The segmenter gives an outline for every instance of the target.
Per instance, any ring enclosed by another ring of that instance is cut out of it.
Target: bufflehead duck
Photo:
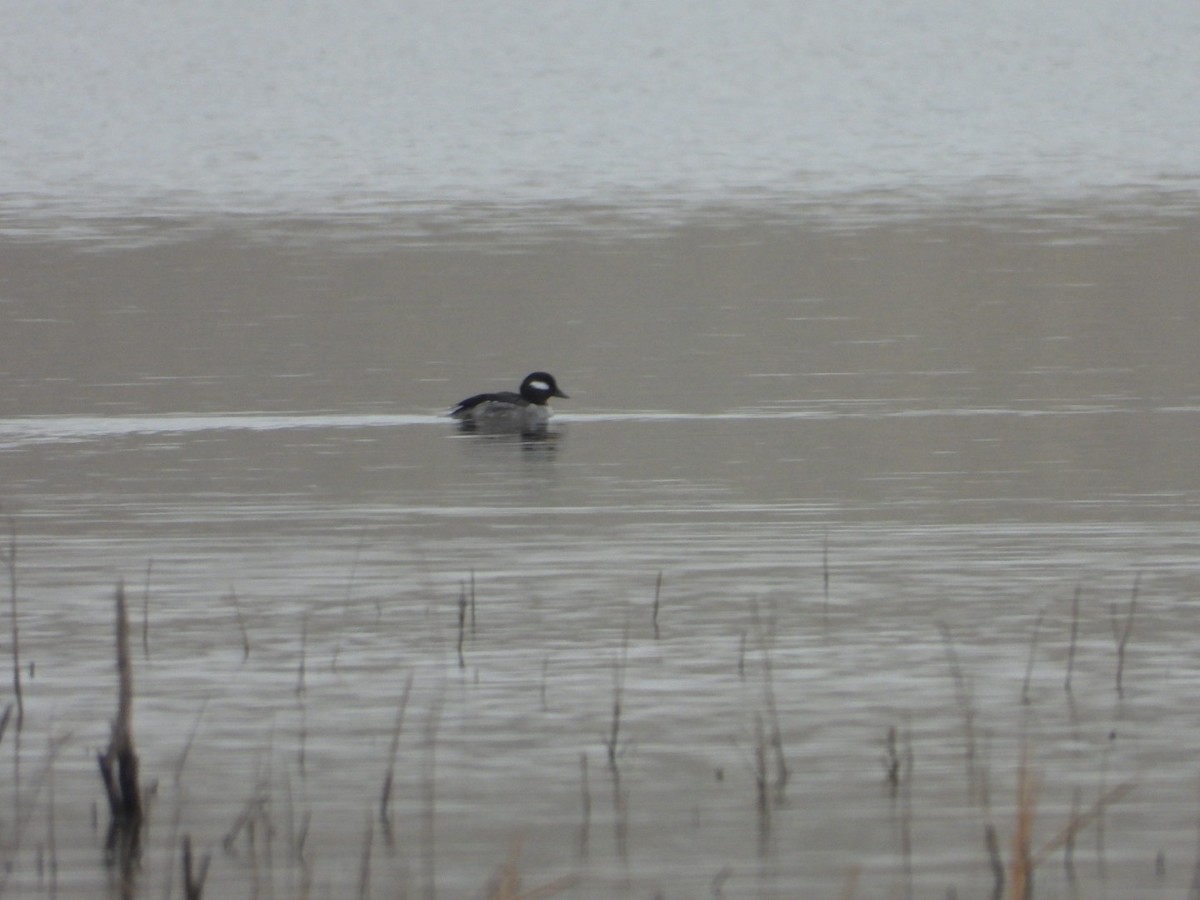
[[[478,394],[462,400],[451,409],[450,416],[461,421],[466,428],[478,427],[496,430],[535,430],[545,426],[552,412],[547,401],[553,397],[568,399],[568,395],[560,390],[553,376],[546,372],[538,371],[527,375],[521,383],[518,392],[503,392]]]

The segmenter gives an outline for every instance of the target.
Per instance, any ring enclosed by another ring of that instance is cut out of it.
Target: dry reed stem
[[[653,634],[656,641],[660,639],[660,631],[658,621],[659,616],[661,588],[663,579],[663,573],[661,569],[657,574],[652,611],[652,618]]]
[[[183,888],[185,900],[201,900],[211,858],[211,854],[205,854],[199,865],[198,871],[194,868],[193,853],[190,835],[185,834],[183,839],[182,856]]]
[[[1075,589],[1072,602],[1071,619],[1067,658],[1065,682],[1064,687],[1069,695],[1072,691],[1072,677],[1076,652],[1079,620],[1079,611],[1081,595],[1081,588],[1078,584]]]
[[[470,628],[472,637],[474,637],[477,629],[476,610],[476,586],[475,571],[471,569],[469,575],[470,594],[469,598],[470,612]]]
[[[1197,848],[1197,853],[1193,865],[1192,873],[1188,896],[1188,900],[1200,900],[1200,833],[1198,833]]]
[[[458,665],[460,670],[465,669],[464,646],[466,622],[469,600],[465,586],[461,586],[458,601],[458,622],[457,653]]]
[[[612,711],[609,733],[604,742],[606,747],[610,770],[616,773],[620,733],[627,660],[628,644],[628,628],[623,635],[622,645],[614,664],[614,671]]]
[[[995,827],[989,821],[985,826],[984,836],[985,840],[985,846],[988,852],[989,863],[993,878],[993,891],[992,896],[993,900],[999,900],[1003,896],[1006,877],[1003,860],[999,847],[999,843]]]
[[[138,759],[134,746],[132,731],[133,682],[129,645],[129,626],[124,585],[119,584],[116,593],[116,654],[118,674],[118,713],[112,725],[112,732],[108,748],[98,759],[108,798],[114,825],[136,830],[142,820],[142,805],[138,775]]]
[[[424,752],[422,787],[423,798],[421,859],[424,865],[423,878],[424,882],[423,893],[425,900],[435,900],[437,891],[436,884],[436,762],[437,737],[444,700],[444,685],[430,706],[425,723],[422,741]]]
[[[828,631],[829,625],[830,594],[829,538],[827,531],[823,539],[822,557],[823,606],[823,624],[826,631]]]
[[[144,659],[148,661],[150,657],[149,642],[149,606],[150,588],[153,560],[149,559],[147,565],[143,589],[142,620],[142,646]]]
[[[885,753],[882,762],[884,766],[886,779],[892,796],[896,795],[900,782],[901,762],[897,742],[897,730],[895,726],[889,726],[887,732],[885,740]]]
[[[373,828],[374,824],[372,816],[367,813],[363,843],[363,847],[360,858],[358,893],[359,900],[367,900],[370,896],[370,885],[371,881],[370,872],[371,855],[374,832]]]
[[[245,663],[248,659],[251,651],[251,647],[245,622],[240,606],[240,600],[235,588],[231,585],[229,595],[234,607],[235,617],[240,633],[243,653],[242,662]]]
[[[1134,788],[1134,782],[1124,782],[1104,793],[1089,809],[1081,813],[1074,814],[1065,826],[1031,856],[1032,867],[1038,866],[1054,852],[1070,843],[1078,833],[1099,819],[1103,812],[1108,806],[1118,802]]]
[[[10,616],[12,643],[12,657],[13,687],[17,710],[15,726],[18,733],[23,729],[24,709],[21,674],[18,605],[18,591],[17,558],[18,551],[16,523],[12,516],[7,516],[9,528],[9,545],[7,553],[3,555],[9,574],[10,602]]]
[[[1023,705],[1031,704],[1030,693],[1030,687],[1036,654],[1036,650],[1041,626],[1045,615],[1045,608],[1039,612],[1035,621],[1032,633],[1021,695],[1021,701]]]
[[[308,623],[308,612],[306,611],[302,618],[302,625],[300,647],[300,652],[297,675],[297,681],[294,692],[297,697],[302,697],[305,691],[307,639]]]
[[[393,727],[389,749],[388,763],[380,800],[380,819],[385,828],[390,831],[390,806],[396,761],[405,714],[411,692],[414,675],[410,672],[407,677],[400,700],[395,721]]]
[[[1119,697],[1123,697],[1123,673],[1125,665],[1126,647],[1132,631],[1140,584],[1140,572],[1135,578],[1123,623],[1118,627],[1118,616],[1115,604],[1110,608],[1111,620],[1114,638],[1117,648],[1116,691]]]
[[[783,746],[782,734],[773,683],[773,668],[770,656],[768,635],[760,619],[757,602],[753,602],[752,607],[753,622],[758,633],[762,657],[764,702],[768,716],[770,741],[775,761],[775,792],[777,800],[782,800],[786,786],[790,777]]]
[[[839,896],[840,900],[851,900],[854,896],[861,871],[858,866],[854,866],[847,871]]]
[[[579,835],[579,853],[581,857],[586,857],[588,853],[591,809],[592,803],[590,791],[588,769],[588,756],[586,752],[581,752],[580,757],[581,791],[582,818]]]
[[[943,623],[938,623],[951,673],[955,691],[956,702],[963,720],[965,747],[965,760],[968,790],[968,799],[971,803],[978,801],[985,805],[986,797],[977,766],[977,748],[974,722],[975,714],[972,694],[959,660],[950,629]]]
[[[1027,751],[1023,749],[1018,772],[1016,817],[1011,841],[1010,859],[1008,879],[1008,900],[1029,900],[1032,896],[1032,884],[1034,863],[1031,851],[1033,828],[1036,810],[1037,778],[1030,765]]]
[[[512,839],[507,857],[492,876],[485,890],[486,900],[541,900],[557,895],[575,885],[578,880],[577,876],[566,876],[524,892],[520,890],[519,860],[523,841],[518,835]]]
[[[769,789],[770,780],[768,775],[767,752],[767,743],[761,714],[755,713],[755,724],[754,771],[755,778],[759,831],[760,841],[764,841],[769,835],[771,822],[771,807]]]

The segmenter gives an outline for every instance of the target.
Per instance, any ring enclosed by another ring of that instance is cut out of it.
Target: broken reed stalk
[[[1033,874],[1035,865],[1031,849],[1033,826],[1036,808],[1037,779],[1029,764],[1027,751],[1023,749],[1018,773],[1017,806],[1011,845],[1008,883],[1010,900],[1029,900],[1033,895]]]
[[[582,858],[587,856],[590,830],[590,820],[592,803],[589,784],[588,769],[588,756],[586,751],[580,754],[581,792],[582,816],[579,837],[579,854]]]
[[[977,749],[974,723],[975,712],[970,689],[960,663],[950,630],[944,623],[938,623],[951,673],[954,686],[956,702],[964,722],[965,759],[968,788],[968,797],[971,802],[982,799],[981,779],[977,770]]]
[[[907,897],[911,898],[913,894],[913,813],[912,790],[913,752],[911,738],[911,728],[906,726],[903,737],[904,745],[903,764],[901,768],[904,773],[900,783],[899,797],[900,803],[900,834],[902,863]]]
[[[828,630],[829,624],[830,592],[829,544],[828,532],[824,535],[822,561],[823,599],[823,623],[826,630]]]
[[[657,575],[655,587],[652,615],[653,636],[656,641],[660,639],[660,631],[658,621],[660,606],[660,599],[663,576],[662,570],[660,570]]]
[[[1193,864],[1190,886],[1188,896],[1188,900],[1200,900],[1200,829],[1198,829],[1197,842],[1197,852]]]
[[[1041,626],[1045,613],[1045,608],[1038,615],[1035,621],[1031,638],[1029,651],[1022,689],[1021,698],[1022,704],[1027,706],[1031,703],[1029,691],[1035,659],[1037,644]]]
[[[1070,845],[1078,834],[1094,822],[1098,822],[1107,807],[1119,801],[1134,788],[1134,782],[1123,782],[1100,796],[1088,809],[1081,813],[1075,813],[1064,827],[1030,856],[1030,864],[1034,869],[1060,848]]]
[[[436,759],[437,737],[444,701],[444,684],[431,704],[425,722],[422,739],[424,752],[422,786],[423,802],[420,856],[423,866],[423,887],[422,896],[427,900],[435,900],[437,895],[436,824]]]
[[[476,634],[477,623],[476,622],[476,596],[475,573],[473,569],[469,572],[470,598],[470,626],[472,637]]]
[[[617,772],[617,759],[619,744],[623,698],[628,646],[628,631],[626,630],[621,649],[614,664],[614,672],[612,714],[609,733],[605,740],[610,770]]]
[[[190,835],[185,834],[183,838],[182,855],[182,867],[184,896],[185,900],[202,900],[203,890],[212,854],[205,854],[197,870],[194,864],[192,847]]]
[[[380,820],[386,830],[390,830],[390,807],[396,760],[402,728],[413,682],[413,674],[409,672],[400,700],[392,732],[389,751],[388,764],[380,800]]]
[[[771,661],[767,634],[760,618],[756,600],[752,605],[753,622],[758,633],[763,666],[763,685],[764,701],[768,718],[770,743],[772,748],[775,762],[775,791],[777,799],[782,799],[787,784],[790,777],[783,746],[781,729],[773,682],[773,667]]]
[[[578,881],[577,876],[568,876],[522,891],[519,867],[522,839],[519,835],[513,838],[505,862],[499,866],[488,882],[483,895],[487,900],[537,900],[552,897],[574,886]]]
[[[126,830],[136,830],[142,819],[142,804],[138,776],[138,759],[134,746],[132,730],[133,681],[129,645],[129,627],[125,592],[123,584],[119,584],[116,593],[116,651],[118,675],[118,710],[116,719],[112,724],[112,733],[108,749],[97,757],[109,802],[113,825]]]
[[[1079,610],[1081,594],[1081,587],[1076,585],[1072,601],[1071,622],[1067,655],[1066,674],[1064,688],[1069,695],[1072,691],[1072,677],[1077,644],[1079,617]]]
[[[1006,880],[1006,874],[1002,856],[1000,852],[998,839],[995,826],[989,821],[985,826],[985,846],[988,852],[989,863],[993,878],[993,885],[992,900],[999,900],[1003,897]]]
[[[24,714],[20,656],[18,603],[17,552],[18,552],[16,523],[12,516],[7,516],[9,528],[9,546],[4,558],[9,573],[10,605],[10,615],[12,642],[12,657],[13,687],[17,710],[15,726],[18,733],[22,730]]]
[[[147,565],[143,589],[142,618],[142,627],[141,632],[143,655],[144,659],[149,660],[150,656],[149,645],[149,606],[150,588],[153,560],[149,559]]]
[[[460,593],[458,603],[458,627],[457,650],[458,665],[460,670],[465,669],[464,647],[466,620],[469,600],[465,586],[460,588]]]
[[[761,713],[755,713],[754,770],[760,841],[766,839],[770,832],[771,816],[771,808],[769,788],[770,782],[767,759],[767,742]]]
[[[1132,632],[1135,611],[1138,598],[1140,582],[1140,572],[1135,577],[1130,599],[1126,612],[1123,623],[1118,627],[1118,616],[1115,604],[1111,607],[1111,619],[1114,638],[1117,650],[1116,689],[1118,697],[1123,697],[1123,675],[1127,642]]]
[[[243,654],[242,661],[244,663],[248,660],[251,650],[250,642],[248,636],[248,632],[240,606],[239,598],[235,588],[231,585],[229,595],[234,608],[236,622],[238,626],[241,638]]]
[[[884,766],[886,779],[891,795],[895,797],[899,788],[902,762],[898,750],[896,726],[888,726],[885,742],[885,754],[882,761]]]
[[[297,682],[294,692],[297,697],[303,696],[305,689],[308,614],[307,610],[302,618],[302,626],[300,648],[300,652],[297,675]]]
[[[373,819],[368,813],[366,817],[365,832],[363,840],[363,847],[360,858],[358,892],[358,900],[367,900],[370,896],[370,873],[371,855],[373,840]]]

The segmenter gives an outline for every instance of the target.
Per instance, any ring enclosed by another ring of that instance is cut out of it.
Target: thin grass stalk
[[[182,870],[184,894],[185,900],[201,900],[211,858],[211,854],[205,854],[197,868],[194,863],[191,836],[185,834],[183,838],[182,855]]]
[[[300,650],[297,674],[297,681],[294,692],[297,697],[301,697],[305,693],[306,685],[306,660],[308,623],[309,613],[306,611],[302,618],[302,624],[300,640]]]
[[[590,823],[592,803],[589,784],[588,756],[586,751],[580,754],[581,802],[581,821],[578,844],[580,858],[586,858],[588,854],[590,830]]]
[[[829,537],[827,531],[824,536],[822,554],[823,609],[822,607],[824,629],[828,632],[829,624],[830,600],[830,582],[831,578],[829,560]]]
[[[460,590],[458,601],[458,620],[457,653],[458,665],[460,670],[465,669],[464,647],[466,623],[469,599],[464,585]]]
[[[1188,900],[1200,900],[1200,822],[1198,822],[1196,856],[1193,862],[1193,866],[1191,879],[1188,896]]]
[[[1123,622],[1118,626],[1118,616],[1115,604],[1111,608],[1111,619],[1114,638],[1117,649],[1116,689],[1118,697],[1123,697],[1123,676],[1128,640],[1132,633],[1135,611],[1137,604],[1141,576],[1139,572],[1135,577],[1130,599]]]
[[[982,800],[982,792],[980,786],[980,777],[977,770],[977,746],[974,723],[975,713],[972,694],[958,657],[951,633],[945,623],[939,623],[938,628],[941,633],[954,687],[956,703],[963,721],[965,753],[965,761],[969,801],[973,803]]]
[[[469,595],[470,615],[470,628],[472,637],[474,637],[477,631],[476,608],[476,581],[475,572],[472,568],[469,573],[469,585],[470,591]]]
[[[663,578],[663,573],[661,569],[657,574],[652,611],[652,622],[654,638],[657,642],[660,638],[659,619],[661,589]]]
[[[781,800],[790,777],[783,746],[782,735],[773,682],[773,668],[770,656],[768,636],[759,616],[758,605],[755,601],[752,605],[753,621],[759,637],[763,668],[763,684],[764,704],[768,715],[769,737],[775,762],[775,792],[777,800]]]
[[[367,813],[363,842],[363,846],[360,857],[358,890],[357,895],[360,900],[369,900],[371,879],[371,855],[373,842],[374,822],[371,815]]]
[[[1030,694],[1030,687],[1036,654],[1036,650],[1041,626],[1045,613],[1044,608],[1038,615],[1035,621],[1032,633],[1021,695],[1021,701],[1023,705],[1030,705],[1031,701]]]
[[[1072,690],[1072,677],[1076,652],[1079,621],[1079,613],[1081,594],[1081,587],[1076,585],[1072,601],[1071,616],[1071,622],[1067,655],[1065,682],[1064,686],[1066,693],[1070,694]]]
[[[149,559],[147,563],[143,588],[142,607],[142,627],[141,632],[143,655],[145,660],[150,660],[149,639],[149,604],[151,577],[153,565],[153,559]]]
[[[53,900],[57,897],[58,885],[58,867],[56,825],[56,799],[54,769],[54,765],[57,754],[56,742],[52,736],[49,741],[50,746],[48,755],[46,783],[47,789],[47,836],[49,880],[49,897]]]
[[[989,861],[989,865],[993,878],[992,900],[999,900],[1003,897],[1006,883],[1006,872],[995,827],[989,822],[985,824],[984,839]]]
[[[913,892],[913,840],[912,836],[913,816],[912,790],[913,754],[911,738],[911,728],[906,726],[904,733],[904,766],[905,774],[901,781],[900,790],[900,823],[901,851],[906,897],[911,899]]]
[[[1032,851],[1032,835],[1036,809],[1037,779],[1029,763],[1027,751],[1023,750],[1018,775],[1016,814],[1011,842],[1008,884],[1009,889],[1008,900],[1028,900],[1032,897],[1034,866]]]
[[[124,587],[122,583],[116,590],[116,655],[118,674],[118,713],[112,725],[112,732],[108,749],[98,758],[107,793],[114,822],[126,828],[136,828],[142,820],[142,807],[138,773],[138,760],[134,745],[132,728],[133,681],[129,645],[129,625]]]
[[[240,600],[235,588],[231,584],[229,596],[232,602],[234,609],[236,623],[238,627],[241,639],[243,655],[242,660],[243,665],[248,659],[251,652],[251,646],[245,621],[240,605]]]
[[[756,806],[758,815],[759,852],[765,852],[771,825],[770,777],[768,773],[768,755],[766,735],[761,714],[755,713],[754,772],[756,788]]]
[[[24,709],[21,675],[18,604],[18,547],[16,521],[12,516],[7,516],[9,531],[9,544],[8,551],[4,556],[9,576],[10,608],[10,624],[12,640],[12,658],[13,688],[17,711],[15,726],[18,733],[23,729]]]
[[[610,769],[616,773],[618,752],[620,744],[620,732],[627,661],[628,639],[628,631],[626,630],[620,650],[614,663],[612,710],[609,733],[605,739],[605,743]]]
[[[360,537],[357,543],[343,599],[341,614],[341,621],[337,634],[337,638],[331,658],[331,671],[336,673],[339,661],[343,637],[350,615],[351,600],[363,547],[364,539]]]
[[[444,697],[440,691],[431,705],[426,718],[423,737],[424,755],[422,786],[423,799],[422,830],[423,896],[426,900],[436,900],[437,892],[436,867],[436,759],[437,737]]]
[[[1040,865],[1054,852],[1073,843],[1075,836],[1094,822],[1099,822],[1107,807],[1118,802],[1135,787],[1135,782],[1129,781],[1120,784],[1104,793],[1086,810],[1081,813],[1074,813],[1068,823],[1052,837],[1031,854],[1030,860],[1033,867]]]
[[[407,676],[398,707],[389,745],[388,764],[381,793],[379,813],[381,822],[386,831],[390,836],[390,807],[396,762],[406,709],[409,701],[414,677],[411,671]]]

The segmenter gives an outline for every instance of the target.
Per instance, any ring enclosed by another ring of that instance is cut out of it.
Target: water
[[[1107,191],[1195,193],[1197,174],[1200,13],[1189,0],[1169,0],[1133,10],[1121,0],[1016,2],[992,9],[936,0],[840,3],[663,3],[577,6],[518,2],[363,4],[350,13],[336,3],[167,5],[128,0],[103,4],[57,3],[52,10],[8,1],[3,34],[5,141],[0,150],[0,190],[4,208],[44,214],[211,210],[288,212],[409,208],[437,210],[547,203],[620,204],[667,211],[728,199],[812,201],[871,193],[910,201],[963,195],[1008,199]]]
[[[131,600],[138,702],[134,722],[146,780],[158,783],[133,896],[153,896],[173,884],[182,834],[213,856],[209,888],[223,896],[345,895],[367,880],[374,891],[476,895],[520,838],[526,885],[573,877],[572,896],[689,895],[721,888],[751,896],[858,891],[983,892],[992,883],[983,830],[991,822],[1006,854],[1022,747],[1038,775],[1038,846],[1113,788],[1136,785],[1075,841],[1075,884],[1089,896],[1177,896],[1190,881],[1194,817],[1196,507],[1200,486],[1189,450],[1196,432],[1195,219],[1097,214],[1090,218],[922,216],[855,227],[723,220],[629,236],[553,231],[490,243],[471,230],[434,241],[284,238],[260,224],[180,230],[170,242],[28,241],[7,246],[4,349],[9,413],[0,423],[5,508],[17,530],[26,726],[13,756],[5,830],[8,894],[90,896],[116,875],[104,866],[102,796],[93,761],[114,708],[111,591],[124,578]],[[514,385],[525,368],[546,365],[570,394],[543,440],[462,434],[441,413],[462,394]],[[789,781],[765,811],[756,799],[756,728],[770,728],[775,709]],[[377,816],[395,719],[410,677],[387,831]],[[890,727],[914,765],[892,797],[883,762]],[[1071,896],[1061,848],[1038,869],[1039,893]],[[1118,695],[1116,639],[1136,583],[1137,604]],[[615,678],[622,686],[616,778],[607,765]],[[237,822],[251,809],[255,838]]]
[[[5,142],[0,151],[0,506],[15,534],[25,725],[0,737],[0,895],[22,897],[179,896],[182,837],[210,859],[207,897],[476,896],[509,857],[529,890],[552,882],[574,897],[990,896],[989,825],[1008,866],[1021,760],[1035,777],[1038,897],[1181,897],[1190,889],[1196,852],[1198,399],[1197,12],[1193,4],[1019,4],[992,11],[945,4],[552,8],[528,5],[166,7],[127,3],[5,9]],[[136,698],[133,724],[151,811],[136,866],[105,860],[106,807],[95,763],[116,708],[112,597],[122,579],[129,599]],[[460,433],[443,412],[479,390],[510,389],[532,368],[550,369],[569,395],[541,440]]]

